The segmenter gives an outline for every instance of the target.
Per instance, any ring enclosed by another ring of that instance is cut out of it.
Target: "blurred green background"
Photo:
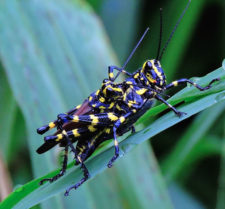
[[[146,28],[150,26],[150,30],[128,65],[127,70],[132,72],[142,65],[145,60],[156,56],[159,37],[159,8],[163,7],[163,31],[162,40],[164,45],[187,2],[186,0],[161,0],[157,1],[143,0],[54,0],[1,0],[0,5],[0,111],[0,150],[1,160],[7,167],[14,188],[24,184],[35,178],[40,177],[59,167],[59,151],[55,149],[43,155],[37,155],[35,151],[42,142],[42,137],[36,134],[36,129],[47,122],[53,120],[57,114],[65,111],[82,102],[93,90],[98,89],[102,81],[107,75],[107,65],[122,65]],[[82,208],[87,209],[116,208],[214,208],[221,209],[225,208],[225,123],[225,102],[221,102],[198,114],[176,125],[152,138],[150,142],[144,142],[116,163],[112,169],[108,169],[84,185],[78,191],[74,191],[65,199],[62,192],[49,199],[42,198],[41,203],[32,208]],[[223,0],[192,0],[191,4],[168,47],[161,62],[167,77],[168,82],[182,77],[187,78],[202,76],[220,67],[224,58],[225,32],[225,4]],[[18,204],[16,208],[27,208],[26,204]],[[179,88],[168,92],[171,96]],[[34,205],[31,199],[28,205]]]

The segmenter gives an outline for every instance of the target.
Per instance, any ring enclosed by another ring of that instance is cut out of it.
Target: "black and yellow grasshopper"
[[[146,60],[142,67],[133,73],[130,73],[125,70],[125,66],[144,37],[148,29],[145,32],[127,60],[122,68],[115,66],[109,66],[108,71],[108,79],[104,79],[101,88],[90,95],[84,102],[65,114],[59,114],[56,120],[36,130],[39,134],[43,134],[53,128],[57,128],[56,134],[44,137],[44,144],[37,149],[37,153],[42,154],[58,144],[63,147],[65,147],[65,151],[63,165],[60,173],[53,177],[48,179],[43,179],[40,184],[46,181],[52,182],[63,176],[67,168],[68,150],[70,148],[75,157],[76,164],[81,166],[84,176],[78,183],[68,188],[65,193],[66,197],[72,189],[76,189],[88,179],[90,175],[84,163],[102,142],[114,138],[115,153],[108,163],[108,167],[111,167],[113,163],[119,156],[119,147],[117,137],[129,131],[135,132],[134,125],[137,119],[147,111],[152,105],[154,99],[166,104],[179,118],[185,113],[180,112],[161,97],[162,93],[166,90],[179,85],[188,83],[194,86],[201,91],[211,88],[212,83],[219,80],[218,78],[212,80],[206,87],[202,87],[188,79],[180,79],[169,84],[166,84],[166,78],[160,63],[163,54],[178,25],[189,5],[189,1],[160,54],[160,48],[161,42],[160,40],[156,59]],[[115,80],[121,72],[128,77],[122,83],[116,83]],[[162,28],[162,19],[161,17],[160,38],[161,41]],[[119,71],[115,77],[114,70]],[[77,143],[75,147],[72,144]]]

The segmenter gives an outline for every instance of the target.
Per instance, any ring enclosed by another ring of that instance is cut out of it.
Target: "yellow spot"
[[[118,144],[118,141],[116,140],[115,139],[114,144],[117,148]]]
[[[120,88],[115,88],[111,87],[114,91],[121,92],[122,92],[122,89]]]
[[[63,130],[62,133],[63,135],[67,136],[67,134],[65,130]]]
[[[106,90],[108,89],[104,88],[103,90],[103,94],[106,95],[107,94]]]
[[[109,73],[109,77],[112,78],[114,77],[113,73]]]
[[[92,124],[98,124],[99,120],[97,119],[99,118],[93,115],[90,115],[91,121],[92,119]]]
[[[161,81],[163,78],[161,74],[158,70],[154,63],[154,60],[150,60],[150,61],[152,65],[152,67],[155,72],[160,79]]]
[[[99,101],[103,103],[105,102],[105,98],[104,97],[100,97]]]
[[[81,164],[82,162],[81,157],[79,156],[77,156],[77,160],[78,159]]]
[[[90,125],[89,125],[88,128],[90,132],[94,132],[98,129],[94,128],[94,126]]]
[[[106,107],[104,106],[99,106],[99,109],[106,109]]]
[[[122,110],[120,106],[117,104],[116,107],[118,110]]]
[[[106,128],[105,131],[108,135],[111,131],[111,129],[110,128]]]
[[[92,107],[96,107],[96,104],[93,104]]]
[[[55,127],[55,123],[51,122],[50,122],[48,126],[49,126],[50,130],[51,129]]]
[[[73,135],[75,136],[73,137],[79,137],[81,135],[78,133],[78,129],[74,129],[75,130],[72,130]]]
[[[138,95],[142,95],[148,90],[144,88],[141,89],[136,91],[136,92]]]
[[[111,121],[115,121],[118,120],[118,117],[116,116],[112,113],[108,113],[108,117]]]
[[[76,109],[78,109],[82,106],[80,105],[78,105],[77,104]]]
[[[96,95],[98,95],[100,91],[101,90],[97,90],[95,94]]]
[[[132,112],[135,113],[138,111],[135,109],[133,109]]]
[[[75,115],[73,117],[73,122],[79,122],[79,116]]]
[[[57,137],[58,138],[54,141],[60,141],[63,137],[63,135],[62,134],[58,134]]]
[[[135,101],[129,100],[128,102],[128,106],[131,107],[134,105],[132,104],[137,104],[137,102]]]
[[[134,76],[135,80],[136,79],[139,77],[139,73],[136,73]]]
[[[120,118],[120,122],[123,123],[125,121],[125,117],[121,116]]]
[[[93,97],[91,95],[89,98],[89,101],[92,101]]]
[[[176,87],[178,84],[178,83],[179,82],[175,81],[171,83]]]
[[[110,110],[114,105],[114,102],[112,102],[109,107]]]
[[[127,81],[126,84],[132,84],[132,82],[131,81]]]

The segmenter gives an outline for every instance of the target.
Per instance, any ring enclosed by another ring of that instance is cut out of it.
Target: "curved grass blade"
[[[121,142],[120,143],[121,156],[125,154],[142,142],[159,133],[179,122],[217,103],[225,100],[225,70],[221,68],[217,70],[199,80],[199,83],[205,82],[208,83],[212,78],[212,76],[221,78],[221,81],[215,84],[213,88],[209,91],[198,93],[192,92],[194,90],[192,88],[188,87],[184,89],[178,93],[171,99],[171,103],[178,101],[180,102],[181,92],[184,92],[188,99],[185,103],[178,107],[179,110],[187,113],[188,114],[181,118],[176,117],[172,111],[164,115],[155,121],[150,125],[143,130],[131,135]],[[20,208],[24,204],[35,204],[40,202],[54,195],[68,187],[69,185],[73,184],[79,180],[82,176],[82,174],[78,167],[73,167],[73,164],[70,164],[67,174],[62,178],[52,184],[48,184],[48,183],[41,187],[38,186],[38,183],[41,178],[35,180],[19,188],[13,193],[3,202],[1,206],[10,206],[14,205],[16,208]],[[99,153],[93,156],[86,164],[90,171],[92,178],[97,174],[101,172],[106,169],[107,163],[111,156],[114,151],[113,145],[109,149],[103,150]],[[165,108],[157,106],[150,110],[151,114],[156,113],[162,112]],[[44,178],[52,176],[59,171],[54,171],[43,177]],[[192,93],[195,95],[193,97]]]
[[[225,107],[225,102],[220,102],[207,110],[201,113],[194,121],[178,142],[175,147],[168,156],[167,155],[161,165],[162,171],[167,181],[167,182],[171,183],[187,165],[189,163],[194,161],[193,159],[202,154],[207,154],[206,150],[202,150],[205,153],[201,153],[201,148],[197,152],[196,148],[201,144],[202,144],[203,136],[206,135],[207,130],[215,123],[216,119],[220,116],[222,111],[224,111]],[[185,171],[185,172],[187,176],[187,171]],[[212,145],[212,149],[214,148]]]
[[[12,88],[25,117],[28,131],[29,144],[33,167],[35,176],[40,176],[49,171],[55,169],[59,165],[53,160],[54,158],[52,151],[42,156],[38,156],[34,151],[42,142],[39,136],[35,134],[35,129],[47,121],[52,120],[59,111],[65,110],[77,104],[94,89],[98,89],[103,72],[106,74],[107,65],[111,64],[115,64],[114,57],[108,46],[103,32],[95,16],[86,4],[75,1],[74,4],[63,1],[57,4],[52,0],[38,1],[25,1],[18,3],[18,1],[2,1],[0,4],[1,8],[0,21],[2,25],[2,32],[0,36],[1,49],[0,54]],[[45,195],[44,199],[36,200],[32,198],[24,202],[19,200],[21,200],[39,186],[37,180],[34,184],[30,184],[15,191],[6,206],[10,208],[13,204],[17,208],[21,208],[30,207],[41,201],[50,197],[49,195]],[[93,205],[99,205],[99,200],[93,201],[95,193],[94,186],[88,186],[84,185],[78,192],[72,194],[71,201],[75,201],[80,208],[93,208]],[[61,196],[45,203],[44,208],[61,208],[68,203],[63,201]],[[165,197],[167,196],[165,190],[160,189],[158,195]],[[97,184],[106,185],[106,181],[100,179]],[[160,203],[163,204],[169,202],[168,196],[166,201]],[[140,197],[142,193],[139,189],[138,193]],[[151,171],[147,174],[151,178]],[[3,203],[0,207],[5,207]],[[105,193],[106,189],[102,189]],[[39,190],[40,194],[43,190]]]

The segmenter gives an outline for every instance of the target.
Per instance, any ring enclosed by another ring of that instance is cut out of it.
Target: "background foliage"
[[[36,128],[55,118],[58,113],[63,112],[78,104],[94,90],[98,88],[103,78],[107,76],[107,66],[123,63],[146,27],[150,26],[150,31],[127,67],[131,72],[141,66],[146,59],[155,57],[159,36],[159,8],[163,6],[163,44],[166,40],[187,2],[178,0],[166,1],[105,0],[98,1],[94,0],[83,1],[73,0],[29,0],[3,0],[0,4],[0,56],[1,60],[0,79],[0,123],[1,161],[7,165],[14,189],[18,188],[9,200],[16,203],[14,208],[88,208],[220,208],[224,208],[225,196],[225,165],[224,100],[197,115],[182,122],[163,132],[161,128],[168,122],[170,126],[179,121],[171,113],[157,119],[154,113],[163,111],[156,108],[142,119],[137,127],[138,131],[145,126],[161,133],[153,137],[150,145],[147,141],[137,146],[117,162],[112,169],[108,169],[84,185],[77,192],[71,192],[70,198],[64,198],[62,192],[71,182],[75,183],[81,176],[78,168],[69,169],[66,177],[51,185],[38,186],[39,179],[31,180],[42,176],[59,167],[59,150],[55,149],[41,156],[37,155],[35,150],[42,142],[42,138],[36,134]],[[192,0],[191,4],[163,57],[162,65],[169,81],[182,77],[202,76],[220,67],[224,56],[224,2],[220,0]],[[94,157],[88,164],[93,176],[101,171],[113,152],[111,148]],[[123,144],[122,149],[125,153],[131,148],[132,142],[140,135],[133,135]],[[221,84],[211,92],[212,99],[207,99],[213,104],[217,92],[225,87]],[[206,102],[195,104],[194,109],[205,109]],[[141,142],[155,134],[142,133]],[[216,76],[225,69],[221,69],[209,77]],[[199,102],[202,95],[195,95]],[[29,182],[25,187],[18,187]],[[220,94],[220,98],[224,98],[224,94]],[[186,95],[192,95],[189,90]],[[7,208],[2,203],[0,207]],[[27,195],[25,198],[19,194]],[[171,95],[175,92],[170,90]]]

